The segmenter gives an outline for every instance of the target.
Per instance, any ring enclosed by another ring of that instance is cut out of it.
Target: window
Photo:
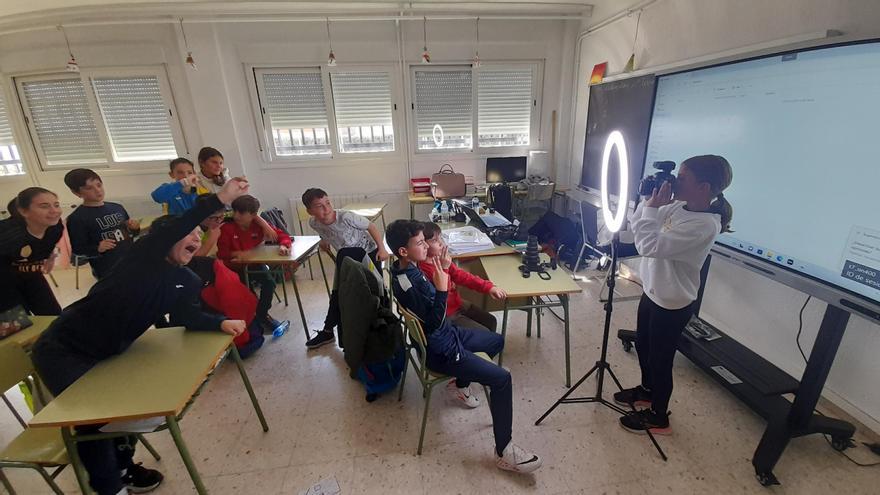
[[[472,147],[472,130],[473,126],[472,103],[472,69],[468,68],[419,69],[414,71],[416,130],[417,131],[417,150],[469,149]]]
[[[265,158],[271,161],[293,161],[313,158],[332,158],[334,153],[349,154],[390,153],[396,150],[394,123],[394,110],[391,71],[383,69],[362,67],[339,70],[316,67],[312,68],[253,68],[256,92],[254,93],[255,111],[262,123],[263,142],[268,150]]]
[[[18,149],[14,141],[11,126],[3,99],[0,96],[0,177],[21,175],[25,174],[22,164]]]
[[[16,82],[29,130],[44,169],[72,168],[78,166],[103,166],[165,162],[178,156],[178,146],[183,144],[183,136],[172,105],[170,91],[163,69],[145,68],[141,69],[97,70],[84,71],[78,75],[65,74],[16,78]]]
[[[148,161],[173,159],[178,156],[168,119],[169,113],[163,100],[158,79],[154,76],[134,76],[130,77],[103,77],[93,78],[92,82],[111,145],[115,161]]]
[[[480,147],[528,146],[530,142],[531,110],[535,102],[532,93],[532,69],[495,69],[487,68],[479,71],[478,84],[478,139]]]
[[[358,152],[394,151],[395,147],[392,119],[392,105],[390,80],[388,72],[334,72],[330,74],[337,130],[338,149],[341,153]]]
[[[535,89],[537,85],[538,64],[493,65],[484,63],[479,69],[468,66],[425,67],[417,66],[412,68],[416,143],[416,152],[467,150],[486,148],[527,147],[534,143],[532,137],[537,129],[537,98]],[[476,133],[476,144],[473,137]]]
[[[287,70],[257,71],[258,88],[264,105],[261,109],[267,129],[271,130],[272,141],[274,156],[330,155],[332,152],[324,90],[320,70]]]

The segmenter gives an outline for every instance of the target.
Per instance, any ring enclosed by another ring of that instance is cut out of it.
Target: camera
[[[674,187],[676,178],[672,173],[676,166],[675,162],[671,161],[657,161],[653,163],[653,168],[660,170],[653,175],[646,177],[640,182],[639,191],[639,196],[651,196],[654,190],[660,188],[664,182],[669,182]]]

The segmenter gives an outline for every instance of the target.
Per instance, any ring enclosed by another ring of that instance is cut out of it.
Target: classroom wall
[[[183,64],[185,52],[179,27],[174,24],[74,27],[66,29],[81,67],[165,64],[192,160],[200,147],[208,144],[222,150],[231,173],[247,175],[263,204],[288,210],[288,197],[298,197],[307,186],[322,186],[332,195],[362,195],[389,203],[386,219],[409,215],[406,199],[410,176],[426,176],[447,162],[479,183],[483,180],[485,157],[468,152],[438,155],[413,153],[409,146],[410,86],[408,63],[418,63],[423,45],[421,22],[401,22],[399,27],[403,46],[404,68],[399,65],[398,30],[395,21],[333,22],[333,44],[340,68],[353,64],[391,64],[396,86],[397,152],[392,155],[294,163],[268,163],[261,152],[251,97],[252,76],[247,71],[247,66],[317,66],[325,63],[328,50],[324,22],[210,23],[186,23],[186,36],[199,70],[193,71]],[[568,119],[569,83],[561,77],[564,67],[569,71],[578,24],[574,21],[480,21],[480,54],[483,61],[521,61],[542,63],[540,131],[531,149],[550,150],[551,142],[551,114],[560,110],[560,129]],[[60,31],[49,30],[0,36],[0,87],[7,102],[16,103],[13,75],[62,69],[68,58]],[[428,21],[428,44],[434,64],[470,62],[474,48],[474,21]],[[63,171],[41,172],[19,112],[12,112],[17,137],[29,175],[19,179],[0,179],[0,197],[10,197],[22,188],[36,183],[60,193],[65,204],[76,200],[63,186]],[[144,196],[167,177],[165,167],[137,171],[100,170],[111,199]],[[564,155],[570,143],[556,141],[557,157]]]
[[[826,29],[842,30],[845,36],[832,41],[880,37],[880,3],[870,0],[828,1],[820,0],[744,0],[735,2],[720,0],[659,0],[646,8],[642,14],[636,51],[637,68],[658,67],[702,56]],[[795,344],[799,311],[806,298],[804,294],[716,259],[711,268],[701,315],[795,377],[802,375],[803,362]],[[880,380],[880,326],[855,315],[850,321],[825,390],[825,396],[874,430],[880,432],[880,397],[876,385]],[[582,43],[575,104],[576,117],[571,136],[569,180],[576,185],[580,176],[587,113],[588,89],[586,82],[594,64],[608,61],[608,76],[621,73],[632,50],[636,16],[630,16],[608,25],[585,37]],[[811,348],[825,305],[814,300],[805,309],[802,343],[807,353]]]

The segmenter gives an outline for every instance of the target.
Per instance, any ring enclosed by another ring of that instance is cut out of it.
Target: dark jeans
[[[121,471],[132,465],[136,438],[131,436],[77,443],[77,448],[81,459],[89,475],[91,487],[100,495],[114,495],[122,489]],[[53,395],[57,396],[96,364],[97,360],[71,351],[61,344],[41,338],[33,348],[32,360],[42,380]],[[90,425],[76,428],[78,434],[96,433],[102,425]]]
[[[255,282],[260,286],[259,298],[254,321],[262,323],[267,319],[269,310],[272,305],[276,283],[267,265],[249,265],[245,268],[248,270],[248,277],[250,281]],[[245,282],[244,271],[240,271],[239,274],[243,284]]]
[[[494,315],[474,305],[468,301],[462,301],[462,305],[457,313],[450,318],[459,328],[485,329],[496,333],[497,325],[497,320]]]
[[[643,294],[638,308],[636,345],[642,378],[642,386],[651,391],[652,409],[659,413],[666,413],[673,388],[673,363],[679,339],[693,312],[693,304],[677,310],[670,310],[660,307]]]
[[[15,273],[10,281],[4,281],[3,285],[10,284],[2,290],[2,297],[0,297],[0,311],[4,311],[21,304],[29,313],[36,315],[57,315],[61,314],[61,308],[48,282],[42,273],[29,273],[25,274]]]
[[[458,361],[439,355],[432,354],[429,347],[426,358],[426,365],[433,371],[456,377],[456,384],[459,388],[468,386],[472,382],[477,382],[490,388],[489,405],[493,420],[493,428],[497,454],[501,454],[511,440],[512,430],[512,383],[510,373],[496,364],[476,356],[474,352],[484,352],[493,357],[500,353],[504,346],[503,337],[499,334],[482,330],[456,327],[456,331],[465,350]]]
[[[323,330],[330,332],[341,323],[341,314],[340,310],[337,290],[333,289],[331,292],[328,310],[325,320]],[[340,272],[342,264],[345,258],[351,258],[356,261],[360,262],[367,253],[363,248],[344,248],[339,250],[336,254],[335,270],[334,277],[338,276]],[[378,249],[368,254],[369,257],[378,268],[379,264],[376,258]],[[341,327],[340,326],[338,341],[342,343]]]

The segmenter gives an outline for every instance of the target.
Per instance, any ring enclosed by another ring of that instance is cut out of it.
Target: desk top
[[[351,203],[340,208],[343,210],[347,210],[374,221],[379,216],[387,205],[386,203]]]
[[[271,264],[291,264],[303,261],[310,253],[316,249],[320,241],[320,236],[292,236],[293,241],[291,251],[288,255],[283,256],[278,253],[279,246],[275,245],[261,245],[246,252],[240,259],[233,261],[233,263],[248,264],[256,263]]]
[[[576,293],[582,292],[582,290],[566,271],[560,268],[556,270],[548,270],[551,275],[551,280],[544,280],[533,274],[528,278],[523,278],[518,268],[522,264],[521,257],[518,253],[517,255],[482,257],[480,261],[489,280],[494,284],[507,292],[509,297],[519,297]],[[546,261],[546,257],[542,254],[542,258]]]
[[[17,345],[23,348],[29,348],[58,316],[28,316],[33,323],[33,325],[12,335],[0,340],[0,345]]]
[[[452,258],[457,260],[470,259],[486,256],[493,256],[509,254],[515,254],[517,251],[505,243],[501,245],[496,245],[491,248],[485,250],[462,254],[453,254]],[[471,224],[464,222],[452,222],[445,224],[438,224],[443,232],[444,231],[467,226]]]
[[[185,405],[232,342],[232,336],[221,332],[187,331],[182,327],[149,330],[132,344],[124,353],[100,362],[65,390],[32,418],[28,425],[34,427],[57,427],[94,424],[180,414]]]

